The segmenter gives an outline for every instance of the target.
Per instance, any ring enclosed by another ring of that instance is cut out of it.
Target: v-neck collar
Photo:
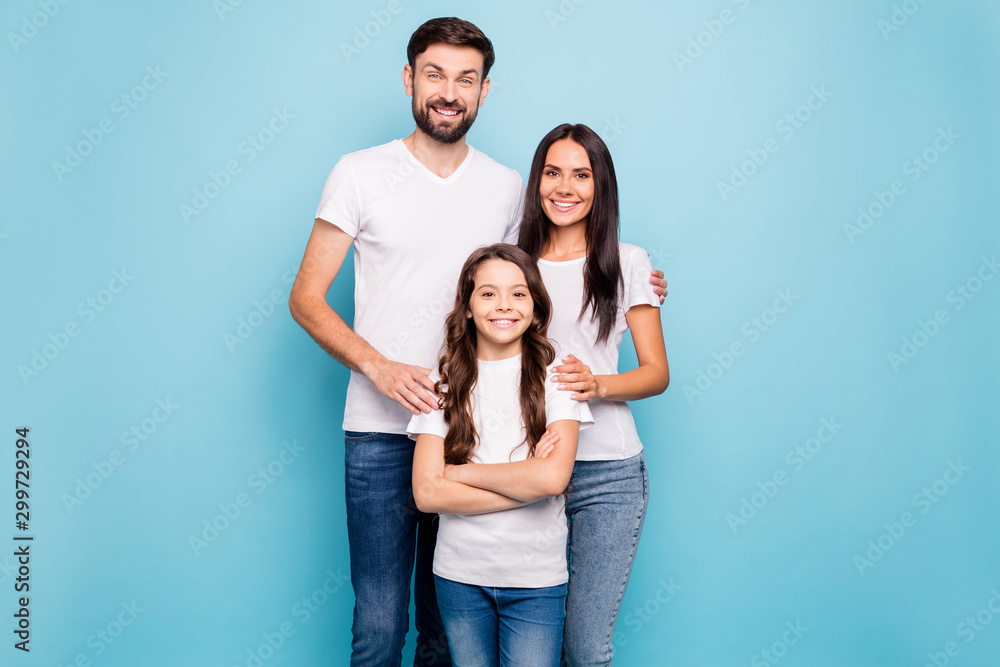
[[[460,177],[472,160],[475,149],[471,145],[467,144],[467,153],[461,164],[456,168],[454,172],[444,179],[430,170],[413,155],[400,138],[394,141],[399,144],[399,149],[405,153],[409,160],[416,168],[421,170],[430,178],[435,182],[444,185],[449,185]]]

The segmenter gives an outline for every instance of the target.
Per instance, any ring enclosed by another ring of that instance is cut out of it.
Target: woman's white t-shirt
[[[564,496],[556,496],[517,508],[476,515],[441,514],[435,550],[433,570],[436,575],[458,582],[486,586],[525,588],[536,588],[559,585],[568,581],[566,556],[567,526]],[[517,445],[523,441],[524,431],[519,402],[521,355],[502,360],[478,362],[478,379],[471,402],[474,424],[480,441],[471,458],[471,464],[503,463],[521,461],[527,459],[527,444]],[[546,382],[546,426],[556,421],[569,419],[579,421],[581,430],[593,423],[587,403],[570,399],[571,392],[557,390],[554,383]],[[442,409],[411,417],[407,430],[414,440],[420,432],[445,437],[448,430]],[[436,382],[440,377],[434,372],[430,377]]]
[[[624,333],[628,328],[625,313],[633,306],[644,304],[660,307],[660,301],[649,280],[652,268],[647,254],[641,247],[619,242],[619,249],[623,281],[614,328],[605,343],[597,344],[599,321],[591,319],[592,311],[588,309],[583,318],[577,322],[585,297],[584,282],[585,256],[577,259],[558,262],[539,259],[538,264],[544,283],[553,303],[553,314],[547,337],[560,343],[560,357],[572,354],[589,366],[594,375],[618,374],[619,349]],[[611,401],[594,398],[588,401],[595,425],[580,435],[577,460],[621,460],[638,454],[642,448],[628,404],[623,401]]]

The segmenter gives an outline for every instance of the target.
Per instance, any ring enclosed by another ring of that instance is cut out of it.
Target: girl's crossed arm
[[[413,495],[417,506],[422,512],[472,515],[513,508],[529,504],[524,501],[515,499],[490,490],[479,488],[444,478],[444,439],[436,435],[422,433],[417,436],[414,452],[412,482]]]
[[[579,421],[565,419],[556,421],[548,425],[548,430],[536,445],[536,457],[517,462],[490,464],[472,464],[448,466],[445,475],[445,481],[449,480],[528,503],[534,502],[563,493],[568,485],[574,467],[579,434]]]

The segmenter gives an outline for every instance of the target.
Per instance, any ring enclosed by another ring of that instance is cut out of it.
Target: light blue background
[[[782,665],[920,666],[955,641],[948,665],[994,666],[1000,654],[1000,618],[983,611],[971,641],[963,619],[983,610],[1000,584],[997,479],[1000,280],[987,281],[961,309],[948,295],[1000,251],[996,215],[999,9],[990,1],[895,3],[915,11],[896,31],[885,32],[895,7],[888,0],[827,3],[782,1],[464,3],[403,1],[394,15],[387,3],[245,2],[221,14],[210,0],[168,3],[70,2],[20,44],[10,42],[41,9],[37,0],[3,4],[3,216],[0,229],[3,328],[1,540],[13,545],[14,428],[32,428],[32,652],[13,650],[14,558],[0,555],[1,664],[54,666],[83,659],[104,666],[240,665],[285,622],[295,630],[263,665],[347,665],[352,603],[343,501],[342,412],[348,373],[293,323],[285,304],[325,178],[340,155],[407,135],[414,125],[400,79],[407,38],[428,17],[457,14],[483,27],[499,53],[490,94],[469,137],[470,143],[526,177],[531,154],[542,135],[560,122],[585,122],[603,134],[614,154],[622,196],[622,239],[645,247],[671,284],[662,315],[673,381],[665,395],[633,405],[653,484],[646,527],[616,633],[616,665],[772,665],[760,651],[774,651]],[[188,223],[178,209],[233,159],[242,170]],[[197,555],[188,541],[242,492],[252,503]],[[105,118],[114,130],[61,181],[52,167]],[[898,178],[906,189],[874,224],[851,241],[845,228]],[[779,149],[724,201],[718,186],[770,137]],[[894,367],[887,358],[942,308],[948,319],[909,362]],[[904,171],[907,161],[932,146],[940,127],[960,136],[915,183]],[[275,108],[295,116],[251,162],[239,145],[268,124]],[[123,119],[111,103],[141,83],[147,66],[169,74]],[[816,436],[824,418],[844,426],[800,469],[785,454]],[[65,497],[118,450],[122,463],[81,503],[67,507]],[[775,123],[808,101],[813,86],[833,94],[789,137]],[[71,321],[80,329],[36,376],[18,373]],[[279,303],[241,345],[224,339],[275,289]],[[132,452],[121,437],[153,416],[158,398],[179,406]],[[280,455],[286,441],[304,449],[272,482],[259,486],[250,476]],[[121,269],[135,278],[94,317],[78,305],[102,292]],[[328,298],[347,317],[354,306],[350,262]],[[142,611],[110,645],[98,639],[132,602]],[[391,19],[350,58],[341,47],[376,18]],[[933,504],[913,498],[942,478],[953,461],[969,470],[939,483]],[[797,298],[775,322],[767,311],[781,289]],[[868,567],[858,562],[880,538],[891,547]],[[295,604],[313,595],[324,600],[305,622]],[[745,524],[733,523],[744,498],[760,505]],[[706,45],[688,64],[676,64],[690,40]],[[914,519],[898,538],[886,532],[906,511]],[[733,342],[743,343],[744,354],[713,368]],[[753,316],[773,322],[752,341]],[[695,396],[700,371],[717,377]]]

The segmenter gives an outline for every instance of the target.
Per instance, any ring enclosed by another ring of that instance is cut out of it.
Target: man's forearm
[[[313,296],[294,296],[289,301],[290,311],[294,320],[310,335],[317,344],[350,370],[368,375],[373,365],[383,358],[369,343],[355,333],[337,313],[328,305],[324,299]]]

